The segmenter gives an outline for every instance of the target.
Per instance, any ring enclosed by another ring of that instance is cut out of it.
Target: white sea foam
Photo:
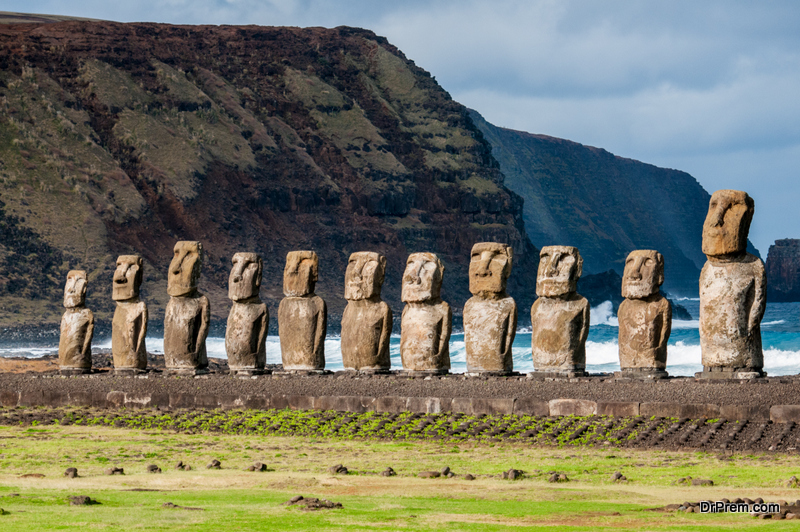
[[[611,301],[605,301],[596,307],[590,308],[590,325],[605,325],[614,327],[618,327],[619,323],[613,309],[613,305]]]

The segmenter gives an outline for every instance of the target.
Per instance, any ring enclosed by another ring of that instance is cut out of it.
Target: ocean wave
[[[769,326],[785,324],[785,320],[781,319],[782,320],[777,320],[765,322],[762,322],[761,326]]]
[[[610,301],[605,301],[596,307],[590,308],[590,325],[605,325],[615,327],[619,327],[619,322],[613,310],[613,303]]]

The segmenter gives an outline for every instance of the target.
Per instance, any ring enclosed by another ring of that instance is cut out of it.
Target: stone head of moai
[[[126,301],[138,297],[143,277],[143,260],[141,256],[137,255],[120,255],[116,262],[116,267],[113,278],[112,297],[113,301]]]
[[[541,249],[536,286],[536,294],[540,297],[562,297],[576,292],[578,280],[582,273],[583,260],[577,248],[570,246],[546,246]]]
[[[628,299],[644,299],[659,292],[659,288],[664,282],[664,258],[659,252],[652,250],[635,250],[628,255],[625,265],[622,283],[622,296]]]
[[[72,270],[68,272],[64,292],[64,299],[63,306],[66,308],[79,308],[84,306],[88,283],[86,271],[80,270]]]
[[[288,297],[301,297],[314,293],[316,283],[318,279],[318,266],[319,260],[317,254],[313,251],[292,251],[287,254],[286,263],[284,271],[284,295]]]
[[[174,247],[174,254],[169,267],[167,293],[173,297],[188,296],[192,295],[196,292],[201,270],[203,250],[201,242],[193,241],[178,241]]]
[[[702,250],[705,255],[714,257],[718,256],[741,255],[746,252],[748,233],[754,212],[754,202],[746,192],[731,190],[718,190],[711,197],[708,213],[703,226],[702,245]]]
[[[421,252],[411,254],[408,258],[402,281],[402,291],[401,298],[403,302],[421,302],[438,299],[440,295],[444,266],[435,253]]]
[[[258,296],[260,289],[262,277],[263,263],[261,257],[255,253],[241,252],[235,254],[232,259],[232,269],[229,278],[229,299],[236,301],[246,300]]]
[[[506,284],[512,268],[513,260],[513,250],[510,245],[491,242],[475,243],[472,249],[469,267],[469,290],[473,295],[481,297],[491,297],[504,296],[506,289]]]
[[[351,254],[346,271],[345,282],[345,292],[344,296],[348,301],[363,300],[380,296],[385,273],[386,257],[376,252],[357,252]]]

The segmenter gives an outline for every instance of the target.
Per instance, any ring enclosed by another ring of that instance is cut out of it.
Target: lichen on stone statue
[[[578,376],[585,375],[586,356],[585,346],[589,331],[590,311],[588,301],[576,292],[578,280],[582,273],[583,261],[577,248],[569,246],[548,246],[541,249],[536,286],[537,299],[532,306],[531,313],[533,372],[531,377],[550,376]]]
[[[292,251],[287,254],[284,272],[283,289],[285,297],[279,305],[278,316],[279,332],[283,370],[290,372],[305,372],[318,373],[323,371],[325,367],[324,343],[327,326],[327,309],[325,301],[315,293],[315,286],[318,279],[318,255],[312,251]]]
[[[66,310],[62,318],[60,329],[59,353],[59,369],[62,374],[74,374],[89,373],[92,367],[91,346],[94,329],[94,317],[92,311],[85,307],[85,299],[88,285],[87,274],[82,270],[72,270],[68,272],[65,288],[63,304]]]
[[[236,253],[232,259],[232,268],[229,278],[229,297],[233,302],[228,318],[225,339],[225,344],[230,374],[253,375],[264,373],[266,360],[266,339],[269,323],[269,315],[267,307],[260,299],[259,295],[262,279],[263,261],[257,253]]]
[[[403,367],[406,372],[413,374],[444,374],[450,369],[449,342],[452,326],[452,312],[449,305],[440,299],[440,295],[444,266],[438,257],[432,253],[414,253],[409,256],[403,277],[401,298],[406,304],[402,314],[400,350]]]
[[[703,378],[751,378],[763,376],[763,357],[760,325],[766,306],[766,276],[763,262],[746,251],[748,234],[754,211],[754,202],[745,192],[732,190],[719,190],[712,195],[706,220],[703,227],[702,250],[708,259],[701,272],[700,281],[700,341],[704,371],[697,375]]]
[[[663,378],[668,376],[666,371],[667,355],[667,344],[671,330],[672,315],[670,301],[658,290],[664,281],[664,260],[661,254],[653,250],[635,250],[628,255],[625,265],[622,284],[622,296],[626,298],[621,304],[618,310],[619,331],[618,336],[621,376],[632,378]]]
[[[385,274],[386,259],[383,255],[373,252],[357,252],[350,255],[346,272],[344,296],[348,303],[343,313],[341,325],[341,347],[344,369],[366,372],[386,372],[390,370],[389,342],[392,329],[392,311],[380,296]]]
[[[472,248],[469,269],[469,288],[473,296],[466,302],[463,312],[467,370],[468,374],[488,374],[505,375],[513,372],[512,347],[516,332],[517,318],[517,307],[514,299],[506,293],[506,286],[513,264],[513,251],[510,245],[492,242],[476,243]]]
[[[198,291],[197,287],[202,266],[203,250],[201,243],[193,241],[178,241],[174,248],[174,254],[168,270],[168,294],[170,298],[165,311],[164,328],[164,344],[165,364],[168,372],[177,373],[201,373],[207,370],[208,362],[206,348],[206,339],[208,334],[210,319],[210,306],[207,297]]]
[[[122,373],[134,373],[144,371],[147,366],[147,355],[145,341],[148,322],[148,311],[146,303],[140,300],[140,288],[143,277],[143,258],[138,255],[122,255],[117,258],[112,287],[112,299],[117,302],[112,323],[112,354],[115,372]]]

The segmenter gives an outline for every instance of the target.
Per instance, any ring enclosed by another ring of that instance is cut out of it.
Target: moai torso
[[[208,364],[205,344],[210,320],[210,306],[207,298],[196,290],[199,278],[202,259],[202,245],[198,242],[177,242],[168,277],[168,293],[171,297],[166,307],[164,323],[164,350],[166,367],[173,370],[204,369]]]
[[[473,246],[469,268],[470,290],[473,295],[466,303],[463,312],[467,369],[467,373],[508,373],[513,372],[512,346],[516,332],[517,318],[517,307],[514,299],[506,295],[506,282],[512,268],[513,252],[510,246],[497,243],[478,243]]]
[[[667,344],[671,329],[671,304],[658,290],[663,281],[664,264],[662,255],[653,250],[637,250],[628,255],[623,276],[622,294],[625,298],[618,310],[619,332],[619,349],[620,365],[622,370],[665,370],[667,361]]]
[[[449,305],[439,298],[444,267],[436,255],[432,253],[415,253],[409,257],[403,278],[402,299],[406,304],[402,314],[400,351],[404,370],[443,373],[450,369],[449,342],[452,325],[452,313]]]
[[[261,257],[254,253],[236,253],[232,260],[233,266],[229,280],[229,297],[233,302],[227,323],[225,342],[230,371],[245,370],[263,370],[266,362],[266,336],[268,331],[269,317],[267,306],[259,299],[263,265]]]
[[[541,249],[536,289],[538,297],[531,308],[532,332],[532,354],[535,371],[560,372],[583,371],[585,367],[585,345],[588,335],[590,314],[588,301],[576,292],[576,284],[582,272],[582,260],[577,248],[566,246],[548,246]]]
[[[139,291],[143,275],[143,259],[137,255],[121,255],[117,260],[113,281],[112,298],[117,302],[112,322],[112,355],[115,369],[131,369],[144,370],[147,366],[147,355],[145,342],[148,320],[147,304],[139,299]]]
[[[766,282],[764,265],[760,259],[746,252],[747,236],[754,209],[753,201],[745,192],[721,189],[712,195],[708,214],[703,229],[703,250],[708,259],[702,270],[700,280],[700,337],[703,365],[707,371],[749,371],[760,373],[763,367],[763,357],[760,327],[766,304]]]
[[[65,288],[64,305],[66,309],[61,322],[59,348],[59,367],[64,370],[77,369],[90,371],[92,365],[91,352],[91,347],[94,325],[94,319],[92,311],[84,307],[87,287],[87,279],[85,271],[72,270],[68,274]]]
[[[327,327],[327,311],[325,302],[322,298],[314,294],[315,284],[318,278],[318,256],[312,251],[293,251],[288,253],[284,274],[284,293],[286,297],[281,301],[278,312],[279,333],[283,366],[284,371],[320,371],[325,369],[324,341]]]
[[[345,297],[348,303],[343,313],[341,329],[341,348],[344,367],[351,370],[372,370],[382,371],[389,370],[391,366],[389,351],[389,344],[392,327],[392,313],[388,305],[380,299],[380,293],[384,278],[386,258],[378,253],[366,252],[357,252],[350,256],[345,278]]]

